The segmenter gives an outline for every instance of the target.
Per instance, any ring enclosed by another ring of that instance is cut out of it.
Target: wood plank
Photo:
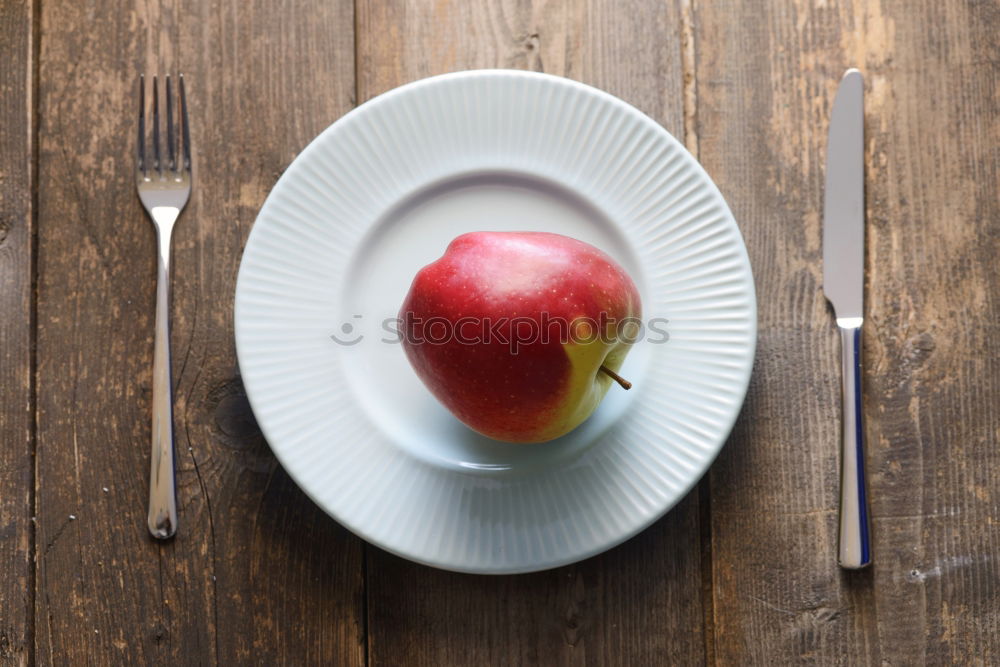
[[[350,2],[300,4],[293,10],[264,0],[223,4],[178,0],[122,10],[120,3],[98,0],[88,3],[45,3],[42,10],[39,250],[39,329],[37,654],[40,663],[149,664],[360,664],[364,659],[362,544],[318,510],[281,471],[255,425],[242,387],[234,353],[232,299],[240,253],[259,206],[278,175],[308,140],[354,104],[353,13]],[[132,174],[137,73],[186,72],[195,166],[195,192],[174,233],[173,336],[180,526],[176,541],[162,545],[149,540],[145,528],[154,296],[154,233],[135,195]]]
[[[748,241],[757,281],[761,331],[757,363],[748,402],[733,441],[712,471],[712,538],[714,559],[716,654],[722,664],[769,664],[802,660],[824,664],[997,664],[1000,629],[1000,452],[996,447],[1000,422],[1000,301],[996,292],[1000,209],[997,200],[1000,124],[996,58],[1000,16],[990,4],[891,1],[882,3],[799,2],[762,5],[730,2],[696,3],[697,129],[701,159],[730,202]],[[821,293],[821,225],[823,165],[829,111],[841,73],[854,64],[866,73],[868,254],[866,407],[876,563],[870,571],[850,575],[835,566],[838,468],[839,350],[831,316]]]
[[[33,2],[27,0],[0,3],[0,90],[0,219],[0,328],[0,470],[0,589],[7,593],[0,597],[0,663],[28,665],[31,652],[30,633],[33,619],[31,589],[33,530],[31,525],[33,469],[31,365],[32,329],[32,280],[33,94]]]
[[[683,665],[704,663],[700,591],[696,493],[691,495],[652,527],[624,545],[582,563],[539,573],[510,576],[461,575],[416,565],[370,546],[368,550],[369,625],[370,661],[373,665],[557,665],[564,664]]]
[[[650,664],[696,664],[704,661],[697,493],[692,495],[649,531],[625,545],[586,562],[543,573],[510,577],[487,577],[451,574],[419,566],[371,548],[368,565],[370,659],[373,664],[556,664],[579,663]],[[565,75],[606,89],[639,107],[679,136],[683,136],[683,89],[680,10],[672,3],[649,3],[623,11],[618,4],[601,2],[437,2],[360,0],[357,14],[359,93],[361,101],[410,80],[447,71],[481,67],[516,67]]]

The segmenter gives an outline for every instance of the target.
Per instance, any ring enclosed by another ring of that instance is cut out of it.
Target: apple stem
[[[618,383],[623,389],[628,390],[632,387],[632,383],[626,380],[616,373],[605,366],[601,365],[599,369],[600,371],[605,373]]]

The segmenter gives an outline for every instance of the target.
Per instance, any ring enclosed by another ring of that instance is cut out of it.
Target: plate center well
[[[359,247],[347,271],[340,300],[340,344],[335,346],[344,376],[371,423],[405,451],[427,463],[472,472],[513,473],[568,462],[606,433],[626,410],[637,390],[626,392],[613,387],[594,415],[578,429],[555,441],[540,445],[513,445],[486,438],[465,427],[434,399],[410,367],[397,336],[394,320],[417,271],[441,256],[453,238],[472,231],[547,231],[566,235],[592,244],[615,258],[632,275],[645,301],[644,279],[630,244],[613,221],[583,195],[546,179],[520,173],[479,172],[443,179],[404,196],[375,221]],[[629,356],[621,374],[637,379],[645,365],[646,350],[638,344]]]

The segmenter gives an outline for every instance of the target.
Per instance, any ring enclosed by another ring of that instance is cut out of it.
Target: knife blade
[[[833,106],[828,137],[823,229],[823,287],[825,295],[833,307],[842,343],[842,431],[840,520],[838,560],[841,567],[855,570],[871,563],[870,523],[864,453],[864,432],[862,415],[861,360],[861,327],[863,323],[864,257],[864,188],[863,77],[857,69],[849,69],[842,78]]]
[[[826,297],[832,304],[837,318],[863,318],[864,240],[863,103],[863,77],[858,69],[850,69],[844,75],[835,98],[829,129],[824,208],[823,241],[823,286]]]

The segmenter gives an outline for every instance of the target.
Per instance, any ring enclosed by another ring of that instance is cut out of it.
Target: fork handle
[[[147,523],[150,534],[156,539],[169,539],[176,534],[177,519],[172,402],[172,392],[169,313],[170,289],[170,231],[157,228],[158,243],[157,280],[152,404],[152,442],[148,516]]]
[[[868,506],[864,450],[864,431],[862,417],[861,360],[861,326],[840,327],[842,346],[842,449],[839,548],[839,565],[847,569],[858,569],[869,565],[871,561],[870,524]]]

